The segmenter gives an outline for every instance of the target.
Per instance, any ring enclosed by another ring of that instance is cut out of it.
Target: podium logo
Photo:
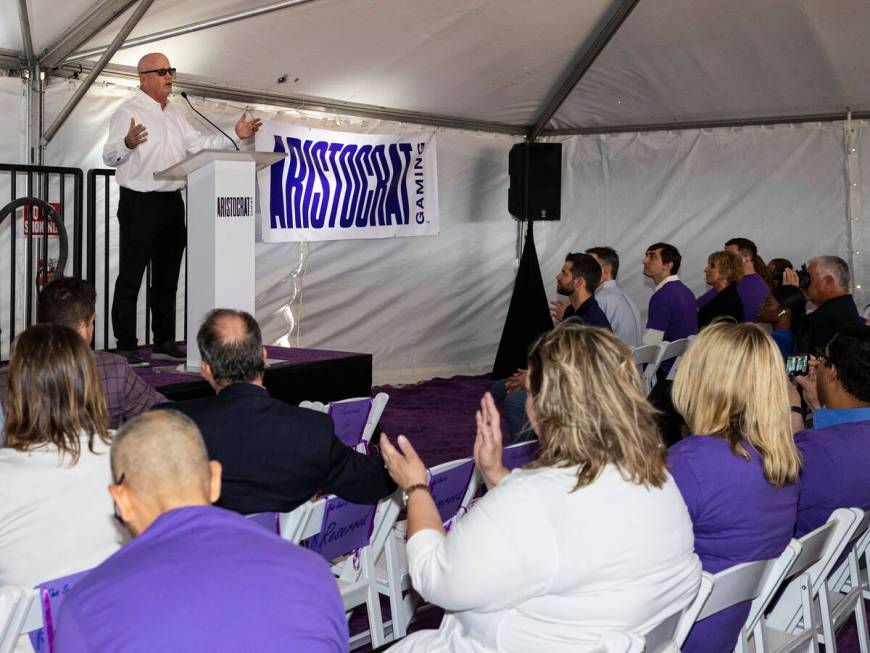
[[[254,213],[254,202],[253,197],[247,196],[240,197],[216,197],[217,211],[217,217],[253,217]]]
[[[370,145],[306,139],[274,135],[274,152],[287,152],[289,156],[272,165],[270,183],[270,229],[359,229],[394,225],[423,224],[426,220],[424,209],[425,194],[429,189],[424,178],[423,153],[427,143],[405,142]]]

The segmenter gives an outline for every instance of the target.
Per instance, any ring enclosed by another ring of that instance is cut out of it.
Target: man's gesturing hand
[[[131,118],[129,128],[124,140],[125,146],[129,149],[133,149],[138,146],[138,145],[147,141],[148,134],[145,126],[141,124],[137,124],[132,116]]]
[[[235,126],[235,134],[241,139],[247,139],[254,135],[260,127],[262,123],[260,119],[254,118],[248,122],[246,119],[248,113],[244,112],[243,113],[239,120]]]

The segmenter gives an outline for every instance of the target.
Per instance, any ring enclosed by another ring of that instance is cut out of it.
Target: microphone
[[[230,137],[222,130],[215,124],[204,115],[196,109],[193,106],[188,97],[186,92],[182,91],[180,94],[186,101],[192,110],[227,138],[233,145],[238,152],[239,148],[235,141]]]

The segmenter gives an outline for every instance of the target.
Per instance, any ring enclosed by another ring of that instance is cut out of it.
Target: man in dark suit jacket
[[[246,312],[218,308],[208,314],[198,333],[197,341],[202,359],[202,374],[217,394],[213,397],[166,405],[189,416],[201,430],[210,457],[223,466],[223,489],[216,505],[245,514],[270,511],[288,512],[320,493],[333,493],[353,503],[375,503],[396,490],[379,456],[361,454],[343,444],[335,435],[332,420],[327,414],[290,405],[272,398],[262,384],[266,355],[257,321]]]

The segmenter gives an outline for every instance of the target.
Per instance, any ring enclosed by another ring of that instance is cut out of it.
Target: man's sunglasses
[[[169,68],[162,68],[144,71],[140,71],[139,74],[142,75],[142,74],[155,73],[159,76],[162,77],[166,76],[167,74],[174,77],[177,69],[173,67]]]

